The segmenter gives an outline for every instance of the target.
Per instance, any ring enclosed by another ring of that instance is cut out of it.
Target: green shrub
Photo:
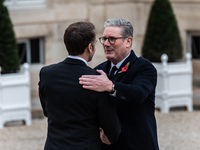
[[[2,71],[2,73],[13,73],[19,70],[20,66],[20,59],[19,59],[17,46],[15,36],[13,29],[13,26],[9,16],[8,10],[6,6],[4,6],[4,0],[0,0],[0,64]]]
[[[169,60],[167,61],[171,62],[174,62],[182,58],[182,45],[180,37],[176,19],[171,6],[170,2],[167,0],[155,0],[153,4],[152,5],[147,26],[146,33],[144,39],[142,50],[142,55],[145,59],[146,58],[152,62],[160,62],[161,55],[165,53],[166,55],[167,53]]]

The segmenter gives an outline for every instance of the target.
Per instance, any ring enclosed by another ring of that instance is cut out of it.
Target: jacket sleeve
[[[45,89],[44,88],[41,79],[42,81],[42,69],[39,74],[39,83],[38,84],[39,88],[38,92],[39,90],[39,95],[40,101],[43,111],[44,116],[48,117],[46,116],[48,116],[46,109],[45,100],[44,102],[43,96]]]
[[[104,131],[104,132],[108,138],[111,143],[115,143],[118,139],[119,136],[121,132],[121,127],[118,119],[114,102],[108,98],[108,93],[104,92],[105,93],[99,93],[98,100],[97,99],[98,107],[98,117],[99,125]]]
[[[114,81],[115,85],[115,88],[117,92],[116,95],[116,99],[120,99],[120,100],[129,102],[134,103],[142,103],[147,99],[149,95],[154,94],[155,94],[155,90],[157,82],[157,72],[153,65],[150,62],[146,61],[138,61],[138,63],[128,70],[126,74],[120,82]],[[153,98],[152,101],[154,101]]]

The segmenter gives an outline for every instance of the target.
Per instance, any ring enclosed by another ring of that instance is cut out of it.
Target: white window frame
[[[27,9],[34,8],[32,9],[37,8],[45,8],[46,6],[46,0],[5,0],[4,4],[10,9]]]
[[[192,32],[188,33],[188,49],[191,54],[192,54],[192,36],[199,36],[200,38],[200,32],[196,31],[198,32]],[[191,59],[195,59],[199,60],[199,58],[193,58]]]
[[[40,54],[39,62],[37,63],[31,63],[31,45],[30,40],[32,39],[23,39],[17,40],[17,44],[21,44],[22,43],[26,45],[26,58],[27,58],[26,62],[30,64],[43,64],[44,62],[44,51],[43,46],[44,42],[43,44],[43,40],[42,38],[38,38],[39,40],[39,56]]]

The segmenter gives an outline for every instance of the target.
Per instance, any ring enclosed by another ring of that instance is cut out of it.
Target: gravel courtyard
[[[200,150],[200,110],[195,110],[192,112],[188,112],[185,110],[174,110],[167,114],[163,114],[156,110],[157,125],[158,131],[158,138],[160,150]],[[42,150],[43,148],[46,136],[46,128],[47,126],[46,119],[36,119],[32,121],[32,125],[27,127],[21,124],[9,126],[7,126],[3,129],[0,129],[0,150]]]

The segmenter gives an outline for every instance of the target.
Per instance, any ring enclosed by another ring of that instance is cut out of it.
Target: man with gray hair
[[[104,50],[105,56],[107,60],[96,67],[97,71],[101,75],[84,75],[79,79],[79,83],[83,85],[83,88],[92,90],[97,91],[107,91],[109,96],[115,103],[117,108],[117,112],[121,125],[122,131],[118,141],[116,144],[106,145],[106,144],[110,144],[109,141],[103,133],[102,130],[101,136],[102,140],[105,144],[103,144],[103,150],[158,150],[159,148],[157,138],[157,129],[155,115],[155,90],[157,82],[157,72],[152,63],[142,57],[137,57],[133,50],[131,48],[133,37],[133,28],[130,22],[123,19],[110,19],[105,22],[103,36],[99,38],[100,41],[103,46]],[[113,72],[113,67],[115,69]]]

